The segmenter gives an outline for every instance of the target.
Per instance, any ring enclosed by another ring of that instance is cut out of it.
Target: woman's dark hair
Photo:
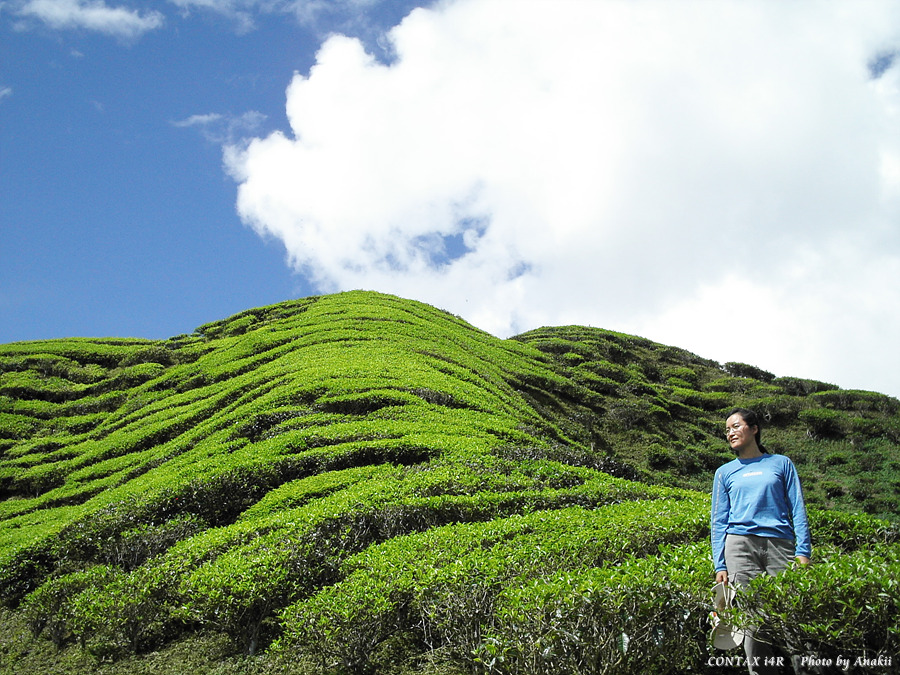
[[[726,415],[726,420],[735,414],[740,415],[744,422],[750,427],[755,426],[758,428],[755,434],[755,440],[761,452],[768,453],[768,451],[761,443],[761,432],[762,426],[758,414],[752,410],[744,408],[735,408]]]

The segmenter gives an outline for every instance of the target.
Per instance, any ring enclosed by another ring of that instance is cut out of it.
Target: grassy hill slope
[[[98,672],[182,672],[188,662],[194,672],[576,672],[702,672],[710,651],[705,638],[709,579],[708,490],[715,468],[730,458],[720,434],[724,412],[736,405],[755,407],[770,421],[762,440],[797,463],[813,512],[814,535],[826,564],[803,579],[813,597],[838,566],[879,564],[896,579],[900,476],[900,402],[887,396],[770,374],[745,364],[720,364],[642,338],[582,327],[545,328],[502,341],[427,305],[375,293],[351,292],[257,308],[166,341],[74,339],[0,345],[0,598],[4,604],[0,666],[6,672]],[[785,640],[816,640],[817,649],[872,652],[879,624],[850,639],[783,633]],[[895,627],[878,649],[896,646],[900,630]]]

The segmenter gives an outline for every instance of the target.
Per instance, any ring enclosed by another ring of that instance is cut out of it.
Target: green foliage
[[[488,673],[540,675],[554,673],[634,673],[638,672],[675,673],[699,669],[706,659],[703,639],[709,606],[706,590],[709,580],[709,545],[704,543],[662,547],[657,555],[648,557],[629,556],[618,564],[570,572],[559,572],[504,590],[498,602],[496,622],[476,650],[476,658]]]
[[[895,544],[900,542],[900,525],[894,522],[890,522],[860,514],[852,514],[813,508],[808,511],[810,526],[816,537],[816,544],[826,544],[837,547],[845,551],[856,551],[869,545],[882,544]]]
[[[696,370],[687,366],[671,366],[664,369],[663,374],[672,386],[685,386],[689,388],[695,387],[699,382],[699,375]],[[678,380],[677,384],[673,384],[671,380]]]
[[[834,385],[814,380],[791,377],[779,377],[772,380],[772,383],[778,386],[787,394],[791,396],[808,396],[817,392],[836,390],[839,388]]]
[[[159,590],[162,585],[147,578],[158,570],[141,568],[132,574],[117,572],[105,579],[101,586],[94,585],[82,591],[72,601],[72,632],[82,648],[101,658],[113,657],[128,652],[139,652],[159,644],[166,634],[167,611]]]
[[[798,417],[807,427],[807,433],[811,438],[834,439],[839,439],[845,436],[850,424],[848,416],[841,411],[824,408],[811,408],[800,412]]]
[[[38,421],[26,416],[2,412],[0,415],[0,438],[20,439],[29,438],[40,425]]]
[[[852,667],[858,659],[877,659],[878,655],[894,657],[900,648],[900,547],[895,544],[891,546],[878,545],[848,554],[826,551],[818,563],[809,567],[789,570],[777,577],[761,577],[750,583],[739,599],[740,610],[734,612],[737,625],[763,625],[769,630],[775,642],[792,654],[813,654],[822,659],[829,659],[834,663],[839,656],[849,659],[850,669],[846,672],[863,673],[872,671],[869,667]]]
[[[743,401],[740,406],[754,410],[760,415],[767,425],[779,426],[792,424],[808,404],[800,397],[784,395],[772,395]]]
[[[757,382],[751,378],[731,376],[719,378],[705,384],[704,391],[727,393],[728,394],[746,394],[750,392],[757,386]]]
[[[60,649],[72,635],[74,605],[77,597],[87,589],[94,591],[106,588],[116,575],[115,570],[107,566],[98,566],[52,579],[28,595],[22,605],[22,611],[35,638],[43,633]]]
[[[50,639],[30,642],[36,655],[46,646],[62,660],[90,654],[84,672],[95,673],[96,659],[142,667],[137,654],[168,651],[215,634],[220,665],[233,653],[256,654],[233,672],[292,672],[285,664],[324,665],[397,673],[429,667],[440,673],[702,671],[707,646],[702,607],[708,600],[707,497],[714,469],[731,457],[721,438],[722,416],[734,406],[754,407],[764,418],[764,443],[796,460],[807,495],[816,546],[840,548],[830,559],[862,555],[875,545],[896,546],[900,484],[900,403],[888,396],[772,374],[742,363],[721,364],[643,338],[579,326],[543,328],[501,341],[436,308],[377,293],[351,292],[255,308],[166,341],[70,339],[0,345],[0,593],[6,623]],[[0,657],[30,663],[21,639],[2,634]],[[841,589],[853,568],[833,565]]]
[[[416,635],[416,640],[462,659],[479,647],[486,629],[493,623],[496,600],[502,589],[520,585],[550,570],[577,569],[619,559],[630,553],[653,554],[661,543],[688,540],[704,533],[707,517],[703,505],[695,500],[625,502],[591,510],[571,508],[550,512],[544,511],[481,523],[434,528],[422,534],[392,540],[364,551],[344,564],[349,575],[342,583],[328,587],[311,599],[291,606],[281,615],[286,632],[280,648],[310,651],[325,662],[354,669],[365,668],[380,644],[397,632]]]
[[[706,411],[714,411],[721,410],[728,406],[730,400],[728,396],[725,392],[703,392],[681,386],[674,386],[671,395],[676,399],[690,406]]]
[[[864,391],[834,389],[827,391],[813,393],[811,398],[823,407],[832,408],[848,411],[860,411],[879,412],[888,415],[896,415],[900,408],[900,402],[895,398],[874,392]]]
[[[768,372],[757,367],[743,363],[737,362],[728,362],[723,365],[723,369],[728,373],[734,377],[743,378],[749,378],[762,381],[767,383],[772,382],[775,378],[774,374]]]

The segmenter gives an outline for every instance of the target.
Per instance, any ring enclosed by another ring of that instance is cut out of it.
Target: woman
[[[808,564],[811,553],[811,541],[800,481],[793,463],[786,456],[769,454],[760,443],[760,421],[753,411],[739,408],[730,412],[726,419],[725,438],[737,457],[718,469],[714,479],[711,518],[711,543],[717,583],[732,584],[737,587],[762,574],[775,575],[787,568],[793,559],[802,564]],[[750,673],[778,672],[777,668],[766,669],[766,663],[774,663],[773,654],[769,645],[755,638],[750,630],[743,641]]]

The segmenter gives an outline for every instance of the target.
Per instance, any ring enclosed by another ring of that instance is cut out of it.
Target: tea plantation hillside
[[[900,402],[890,397],[795,377],[778,377],[747,364],[715,362],[638,337],[578,326],[543,328],[503,341],[431,306],[373,292],[348,292],[253,309],[168,340],[74,339],[0,344],[0,673],[640,673],[721,672],[707,638],[711,579],[708,493],[715,468],[732,458],[720,436],[725,412],[737,405],[756,408],[768,421],[762,439],[769,450],[791,456],[801,475],[811,509],[816,564],[759,586],[756,610],[767,616],[784,653],[900,658],[900,536]]]

